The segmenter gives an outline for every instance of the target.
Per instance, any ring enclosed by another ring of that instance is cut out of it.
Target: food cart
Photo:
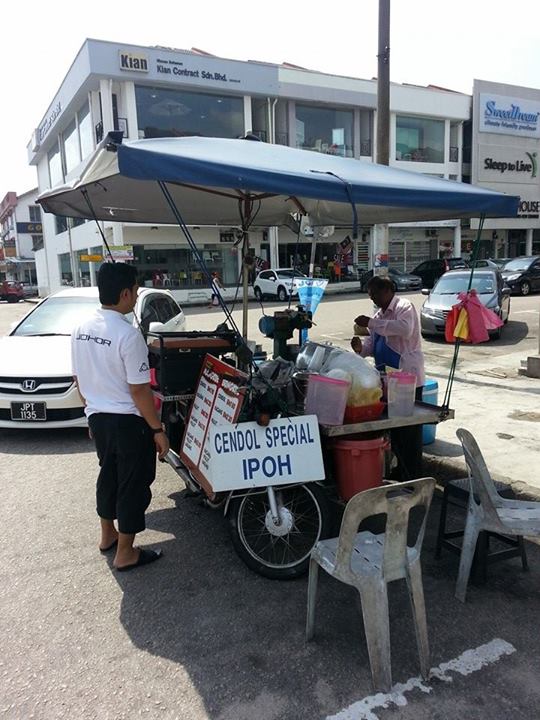
[[[324,443],[332,437],[384,432],[399,426],[440,422],[453,415],[447,403],[442,407],[417,403],[412,415],[336,426],[320,426],[315,415],[296,414],[280,393],[268,406],[275,389],[272,379],[261,377],[247,340],[247,302],[250,228],[289,224],[292,216],[309,215],[311,225],[351,227],[354,236],[359,224],[485,216],[514,216],[519,199],[476,187],[376,165],[252,141],[194,137],[122,142],[121,134],[111,133],[88,161],[79,178],[67,186],[48,191],[38,199],[45,211],[65,216],[122,222],[177,224],[187,240],[210,287],[213,282],[189,230],[190,225],[214,224],[240,227],[243,235],[243,326],[241,332],[218,291],[218,299],[227,321],[213,333],[163,333],[149,338],[151,358],[156,375],[155,389],[172,447],[167,460],[191,491],[204,494],[209,506],[222,509],[230,520],[233,544],[242,559],[255,571],[272,578],[293,578],[306,570],[313,545],[332,530],[329,503],[337,498]],[[268,331],[278,342],[279,355],[287,355],[287,342],[295,332],[311,326],[310,314],[301,308],[277,313]]]

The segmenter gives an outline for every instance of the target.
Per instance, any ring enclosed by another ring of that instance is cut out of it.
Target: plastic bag
[[[370,405],[378,402],[382,394],[380,374],[368,361],[356,354],[342,349],[335,348],[325,361],[320,372],[331,377],[336,377],[333,373],[338,370],[347,373],[351,378],[351,385],[347,401],[347,406],[361,406]]]

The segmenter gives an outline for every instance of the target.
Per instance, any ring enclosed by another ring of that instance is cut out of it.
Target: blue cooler
[[[426,379],[423,389],[422,400],[426,403],[437,405],[438,401],[438,381],[431,379]],[[423,445],[427,445],[432,443],[435,441],[436,433],[436,424],[432,424],[428,425],[423,425]]]

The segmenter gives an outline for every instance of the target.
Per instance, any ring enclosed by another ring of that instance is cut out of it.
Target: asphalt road
[[[168,466],[160,465],[141,545],[164,548],[164,558],[150,567],[124,574],[113,572],[109,558],[97,552],[97,523],[94,511],[94,485],[97,466],[91,443],[82,431],[0,432],[0,474],[2,482],[2,543],[0,547],[0,716],[10,719],[130,720],[137,717],[193,720],[283,720],[348,719],[459,720],[463,717],[485,720],[537,720],[540,702],[537,618],[540,611],[540,550],[529,544],[530,573],[523,573],[516,558],[491,566],[487,585],[471,585],[466,606],[453,599],[458,557],[445,553],[439,561],[432,556],[440,501],[434,500],[424,547],[424,582],[433,667],[437,676],[424,686],[419,683],[414,633],[406,590],[401,582],[389,587],[394,682],[405,684],[390,696],[373,696],[361,618],[355,592],[322,575],[320,587],[315,643],[304,644],[306,580],[282,583],[258,577],[241,564],[230,543],[226,519],[184,494],[181,483]],[[507,338],[475,349],[503,354],[513,332],[523,349],[537,341],[535,314],[539,298],[515,299]],[[346,343],[350,333],[350,317],[369,309],[369,301],[344,298],[324,302],[317,314],[317,334],[331,324],[335,342]],[[190,327],[211,327],[217,323],[216,311],[188,311]],[[0,333],[26,308],[1,304]],[[434,355],[444,362],[445,345],[437,343]],[[253,324],[258,314],[252,305]]]

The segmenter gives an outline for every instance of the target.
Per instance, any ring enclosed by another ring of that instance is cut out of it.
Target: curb
[[[443,487],[451,480],[468,476],[466,464],[463,458],[451,458],[433,455],[424,452],[423,459],[424,475],[434,477]],[[518,481],[495,473],[491,473],[493,480],[509,486],[517,499],[535,502],[540,502],[540,488],[533,487],[522,481]]]

